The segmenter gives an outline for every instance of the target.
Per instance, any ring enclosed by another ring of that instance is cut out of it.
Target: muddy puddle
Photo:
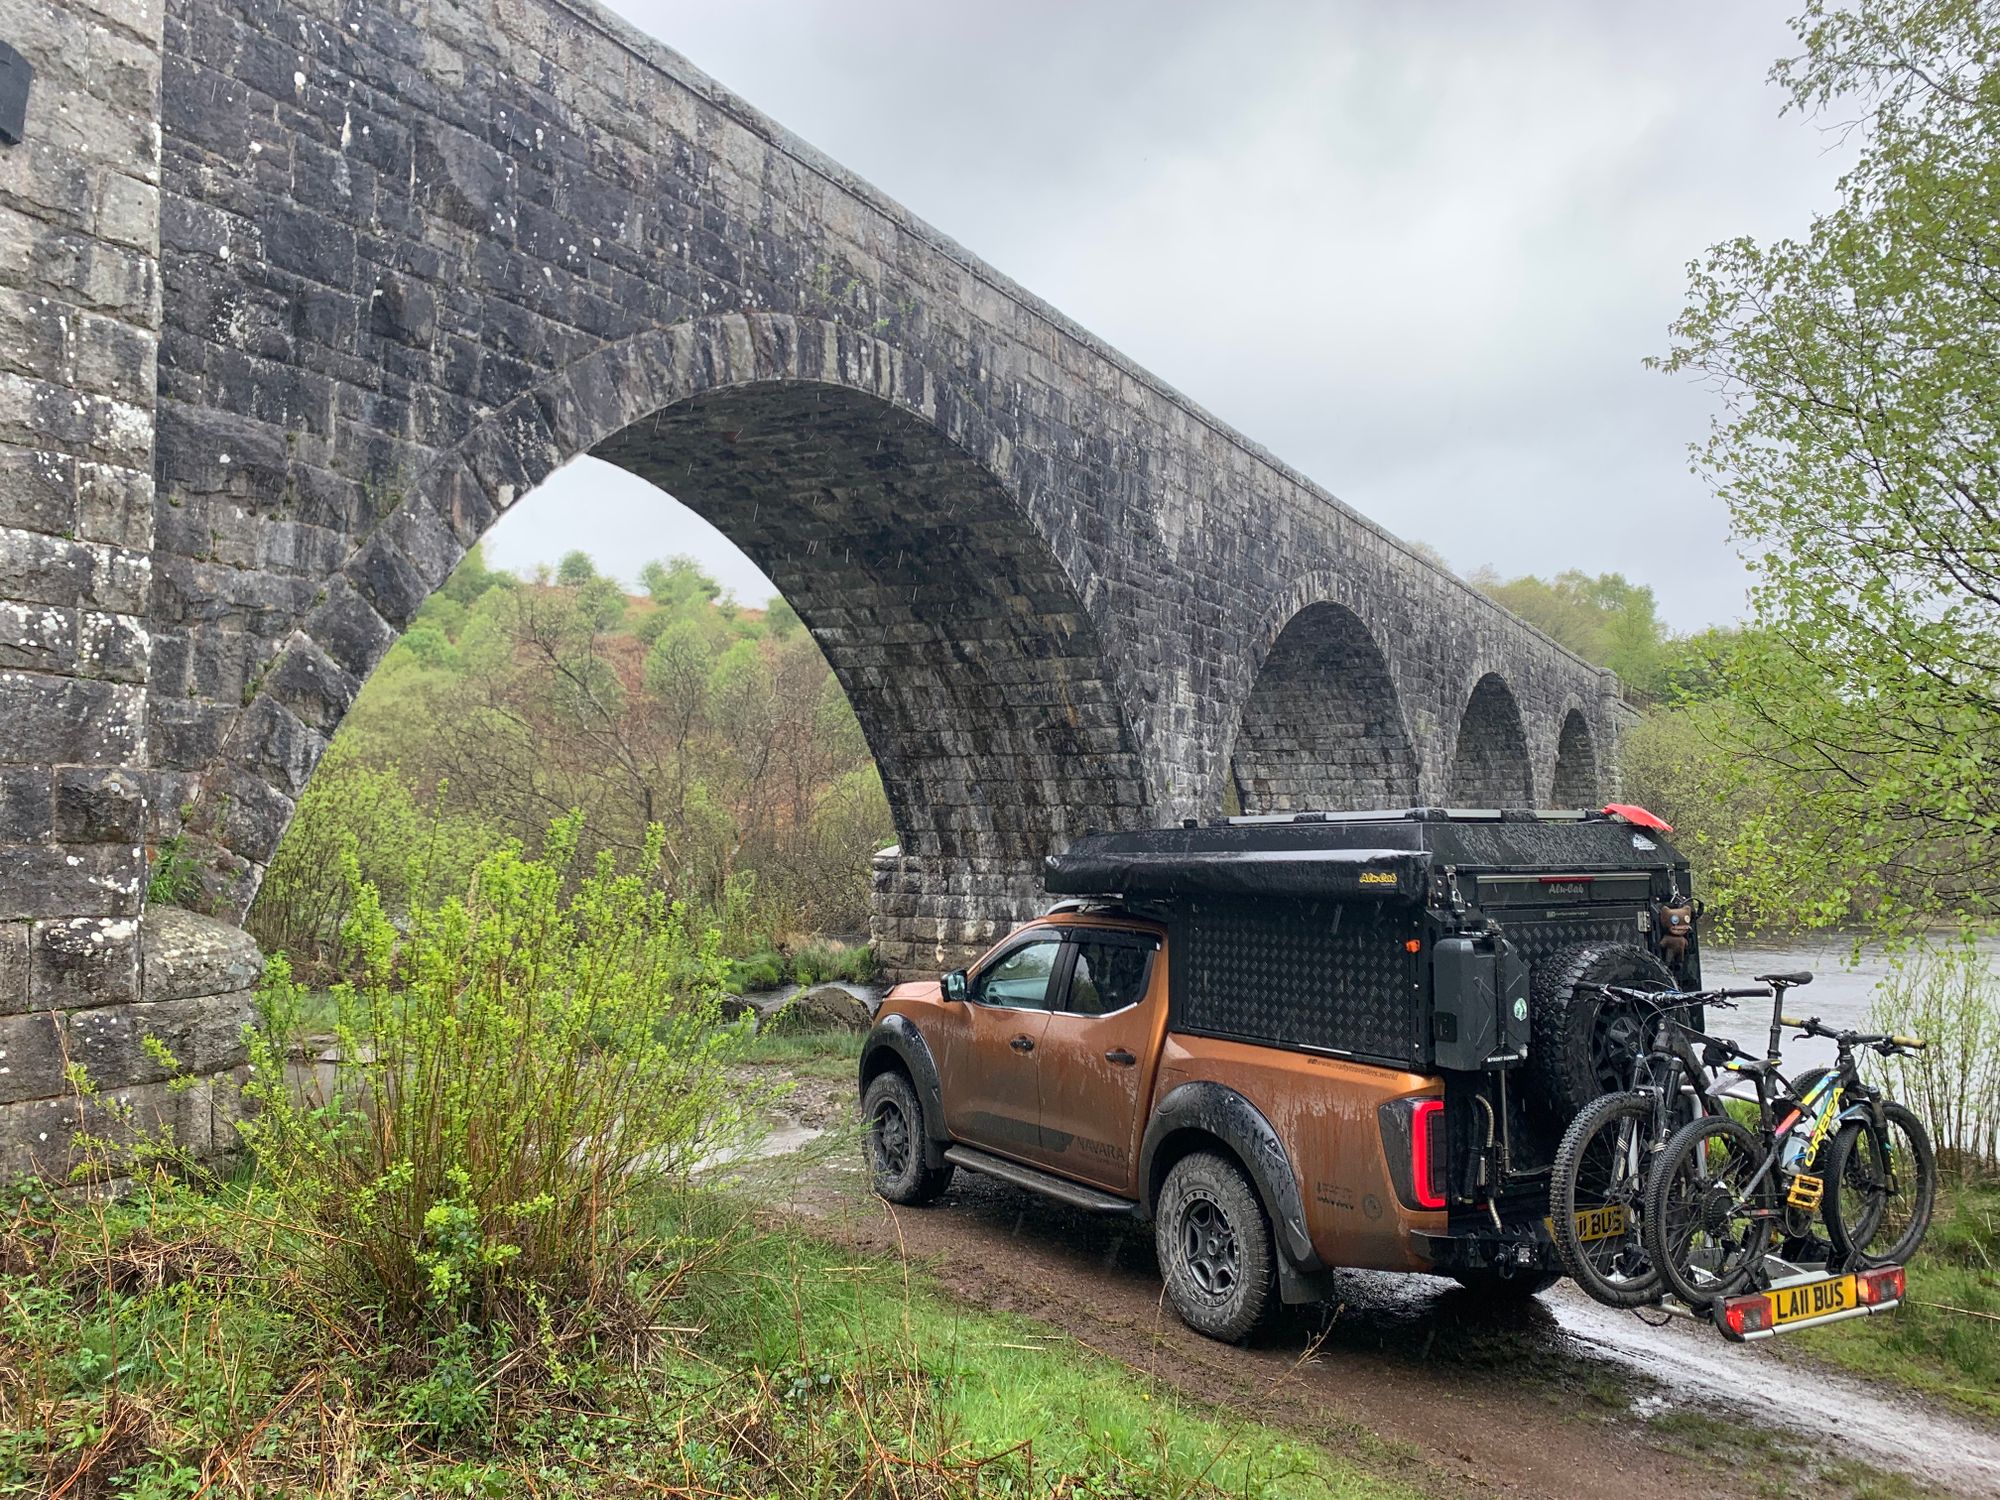
[[[1826,1369],[1789,1345],[1734,1345],[1694,1321],[1648,1312],[1645,1317],[1601,1306],[1564,1283],[1497,1329],[1497,1337],[1530,1378],[1548,1356],[1586,1361],[1627,1376],[1633,1412],[1644,1419],[1687,1410],[1720,1415],[1764,1431],[1783,1430],[1805,1445],[1828,1442],[1881,1468],[1960,1494],[2000,1497],[2000,1432],[1957,1416],[1916,1394],[1869,1383]],[[1454,1314],[1433,1311],[1454,1294],[1432,1278],[1353,1274],[1347,1316],[1401,1326],[1406,1337],[1449,1336]]]
[[[1824,1368],[1786,1347],[1734,1346],[1693,1322],[1677,1319],[1655,1328],[1632,1315],[1598,1305],[1566,1285],[1545,1299],[1562,1334],[1583,1354],[1630,1369],[1659,1383],[1658,1398],[1733,1411],[1749,1422],[1775,1423],[1807,1440],[1831,1436],[1883,1468],[1912,1475],[1951,1491],[1984,1496],[2000,1496],[2000,1432],[1956,1417],[1921,1396],[1871,1384]]]

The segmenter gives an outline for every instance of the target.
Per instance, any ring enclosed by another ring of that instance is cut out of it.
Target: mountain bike
[[[1722,1113],[1723,1102],[1715,1092],[1717,1069],[1728,1060],[1750,1056],[1734,1043],[1693,1028],[1680,1016],[1697,1007],[1731,1008],[1738,998],[1770,998],[1770,988],[1657,993],[1604,985],[1603,993],[1651,1017],[1650,1039],[1632,1056],[1630,1091],[1602,1095],[1575,1116],[1558,1147],[1551,1172],[1550,1231],[1565,1270],[1595,1301],[1627,1309],[1658,1300],[1660,1278],[1646,1249],[1641,1228],[1646,1185],[1652,1163],[1671,1133],[1692,1120]]]
[[[1816,1212],[1824,1222],[1840,1269],[1850,1272],[1905,1262],[1927,1229],[1936,1191],[1935,1163],[1928,1134],[1916,1116],[1862,1080],[1855,1052],[1865,1046],[1886,1057],[1923,1047],[1919,1038],[1826,1028],[1818,1019],[1784,1015],[1785,990],[1810,981],[1810,974],[1760,976],[1775,992],[1767,1056],[1724,1065],[1755,1084],[1756,1128],[1725,1114],[1693,1120],[1671,1136],[1652,1170],[1640,1224],[1646,1252],[1668,1290],[1697,1312],[1741,1289],[1759,1272],[1781,1225]],[[1781,1029],[1836,1041],[1836,1066],[1816,1079],[1787,1080],[1779,1070]]]

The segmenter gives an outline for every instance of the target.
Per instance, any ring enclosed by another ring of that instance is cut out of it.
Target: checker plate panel
[[[1189,1031],[1291,1047],[1322,1049],[1398,1066],[1421,1065],[1423,996],[1418,984],[1421,955],[1408,954],[1404,943],[1420,934],[1418,909],[1399,904],[1213,899],[1189,903],[1182,935],[1173,950],[1180,955],[1179,1027]]]

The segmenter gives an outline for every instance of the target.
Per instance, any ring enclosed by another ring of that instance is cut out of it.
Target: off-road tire
[[[1615,984],[1633,988],[1671,990],[1676,987],[1672,974],[1656,957],[1633,944],[1585,944],[1559,950],[1534,963],[1530,997],[1531,1037],[1527,1071],[1530,1093],[1560,1127],[1567,1124],[1584,1106],[1606,1093],[1630,1089],[1631,1076],[1613,1077],[1600,1054],[1610,1038],[1599,1036],[1600,1021],[1623,1029],[1617,1034],[1642,1051],[1648,1039],[1646,1024],[1613,1000],[1609,1007],[1596,986]]]
[[[1901,1104],[1887,1103],[1883,1110],[1893,1127],[1887,1139],[1906,1142],[1913,1159],[1893,1168],[1903,1174],[1910,1193],[1909,1219],[1895,1240],[1883,1245],[1872,1243],[1879,1231],[1883,1202],[1868,1187],[1880,1170],[1881,1137],[1872,1119],[1856,1120],[1840,1127],[1828,1147],[1824,1168],[1825,1196],[1822,1213],[1834,1250],[1855,1270],[1907,1263],[1925,1236],[1935,1203],[1936,1171],[1932,1144],[1921,1120]]]
[[[1240,1342],[1258,1327],[1274,1303],[1275,1261],[1270,1227],[1253,1186],[1235,1164],[1216,1154],[1198,1151],[1183,1158],[1168,1173],[1155,1212],[1156,1249],[1168,1295],[1182,1319],[1199,1333],[1226,1342]]]
[[[893,1203],[916,1206],[934,1201],[949,1186],[955,1171],[949,1162],[935,1168],[926,1164],[924,1108],[906,1075],[892,1067],[874,1077],[863,1095],[864,1149],[875,1193]]]
[[[1578,1113],[1558,1145],[1551,1173],[1550,1212],[1553,1238],[1566,1272],[1590,1297],[1610,1307],[1631,1308],[1657,1300],[1660,1278],[1642,1237],[1646,1175],[1663,1142],[1653,1139],[1654,1101],[1643,1094],[1604,1094]],[[1606,1131],[1616,1131],[1620,1120],[1629,1119],[1636,1139],[1637,1171],[1610,1184],[1579,1184],[1584,1173],[1597,1177],[1602,1150],[1592,1151]],[[1628,1227],[1615,1246],[1579,1240],[1575,1226],[1578,1209],[1604,1206],[1597,1198],[1623,1206]],[[1580,1189],[1593,1200],[1579,1204]]]
[[[1522,1272],[1509,1276],[1488,1269],[1453,1271],[1449,1278],[1484,1305],[1496,1307],[1516,1306],[1526,1303],[1556,1285],[1563,1278],[1560,1272]]]

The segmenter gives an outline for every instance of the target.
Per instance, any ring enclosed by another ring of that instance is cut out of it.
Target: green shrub
[[[792,959],[793,975],[800,984],[810,986],[837,980],[858,983],[867,983],[876,973],[875,957],[869,944],[850,946],[833,940],[819,940],[801,947]]]
[[[1869,1022],[1871,1029],[1919,1036],[1928,1043],[1923,1050],[1881,1064],[1890,1092],[1918,1112],[1931,1130],[1941,1163],[1965,1178],[2000,1169],[2000,984],[1989,957],[1974,941],[1920,945],[1902,957],[1879,987]]]
[[[401,917],[413,900],[434,902],[450,891],[463,890],[476,861],[496,842],[492,835],[475,821],[422,807],[396,767],[371,767],[354,754],[351,740],[341,739],[328,751],[299,802],[294,818],[272,861],[246,925],[267,952],[284,952],[300,974],[325,978],[339,971],[341,931],[350,914],[355,884],[342,874],[350,859],[392,917]]]
[[[766,948],[739,959],[727,960],[725,974],[726,987],[730,993],[744,994],[777,988],[788,980],[789,967],[783,954]]]
[[[390,1327],[449,1334],[461,1325],[547,1343],[552,1328],[583,1327],[626,1293],[634,1196],[686,1172],[733,1137],[757,1106],[723,1076],[748,1030],[719,1024],[722,965],[714,934],[691,931],[684,909],[660,894],[664,843],[655,829],[638,872],[620,873],[606,854],[585,870],[574,869],[580,818],[554,825],[541,860],[506,847],[480,862],[465,897],[411,905],[405,936],[389,923],[378,891],[346,860],[354,897],[344,937],[358,958],[359,979],[334,986],[340,1058],[329,1090],[285,1082],[286,1037],[306,997],[279,958],[264,987],[265,1032],[252,1041],[254,1115],[244,1131],[288,1212],[323,1235],[323,1264],[341,1294],[378,1312]]]

